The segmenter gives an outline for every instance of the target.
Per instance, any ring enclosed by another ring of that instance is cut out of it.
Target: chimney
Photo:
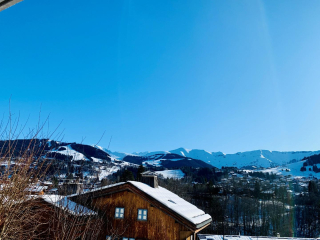
[[[141,181],[146,184],[154,188],[158,188],[158,181],[157,176],[154,172],[148,171],[141,173],[142,176]]]

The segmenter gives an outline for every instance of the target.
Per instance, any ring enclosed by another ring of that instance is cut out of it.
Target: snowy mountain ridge
[[[166,151],[142,152],[135,152],[131,154],[127,154],[125,153],[108,151],[109,154],[117,159],[122,160],[126,156],[130,155],[137,156],[145,156],[143,157],[153,156],[157,154],[168,154],[170,153],[179,155],[185,157],[201,160],[213,166],[220,168],[224,166],[242,168],[247,167],[251,167],[255,168],[262,167],[266,168],[278,166],[292,162],[299,161],[306,157],[317,154],[320,154],[320,151],[293,151],[283,152],[279,151],[259,150],[240,152],[232,154],[227,154],[220,152],[211,152],[203,150],[197,149],[191,149],[179,148],[174,150]]]

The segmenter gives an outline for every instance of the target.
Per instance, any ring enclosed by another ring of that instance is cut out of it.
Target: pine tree
[[[137,181],[141,181],[142,175],[141,174],[145,171],[145,167],[144,169],[143,165],[140,165],[138,169],[137,176]]]
[[[122,174],[120,178],[120,181],[123,182],[134,180],[134,178],[133,173],[129,170],[126,169]]]

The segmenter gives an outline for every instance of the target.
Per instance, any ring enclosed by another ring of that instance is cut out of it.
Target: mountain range
[[[113,157],[119,160],[130,161],[133,159],[140,159],[140,161],[156,165],[159,165],[161,161],[177,161],[182,159],[187,160],[200,160],[207,164],[218,168],[225,167],[233,167],[250,169],[261,168],[270,168],[300,161],[305,158],[314,155],[320,154],[320,151],[287,151],[287,152],[263,150],[257,150],[244,152],[240,152],[232,154],[227,154],[220,152],[209,152],[204,150],[179,148],[169,151],[137,152],[130,154],[118,152],[114,152],[103,149],[106,151]],[[135,163],[139,164],[142,162],[137,162]]]
[[[60,174],[65,175],[69,173],[78,174],[92,178],[97,176],[101,179],[128,166],[135,167],[142,165],[151,167],[156,170],[177,169],[184,167],[203,168],[214,168],[233,167],[250,170],[259,169],[266,169],[271,172],[277,173],[282,172],[284,168],[287,169],[286,174],[290,174],[306,176],[320,174],[320,151],[296,151],[286,152],[263,150],[258,150],[228,154],[220,152],[209,152],[204,150],[180,148],[168,151],[141,152],[129,153],[111,151],[100,146],[75,143],[60,142],[47,139],[24,139],[22,140],[14,140],[10,145],[8,141],[0,141],[0,148],[3,154],[10,146],[14,146],[12,153],[14,157],[17,157],[23,152],[33,149],[33,155],[39,159],[53,159],[52,172],[58,168]],[[305,165],[305,170],[299,170]]]

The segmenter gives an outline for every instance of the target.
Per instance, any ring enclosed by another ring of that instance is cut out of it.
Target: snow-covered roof
[[[26,189],[26,191],[33,192],[40,192],[48,188],[47,186],[30,186],[30,187]]]
[[[96,215],[97,213],[83,206],[72,201],[65,196],[55,195],[45,195],[41,196],[44,200],[45,201],[57,207],[67,211],[68,212],[74,215],[80,216],[87,215]]]
[[[86,193],[89,193],[99,191],[110,188],[121,185],[125,184],[125,182],[120,182],[118,183],[109,185],[93,189],[89,191],[84,192]],[[76,194],[78,193],[70,195],[67,197],[72,197],[82,195],[80,194]]]
[[[177,195],[166,189],[159,186],[158,188],[154,188],[146,184],[140,182],[132,181],[128,181],[128,182],[144,192],[148,195],[155,199],[178,214],[184,218],[197,226],[201,224],[206,224],[211,222],[211,216]]]

